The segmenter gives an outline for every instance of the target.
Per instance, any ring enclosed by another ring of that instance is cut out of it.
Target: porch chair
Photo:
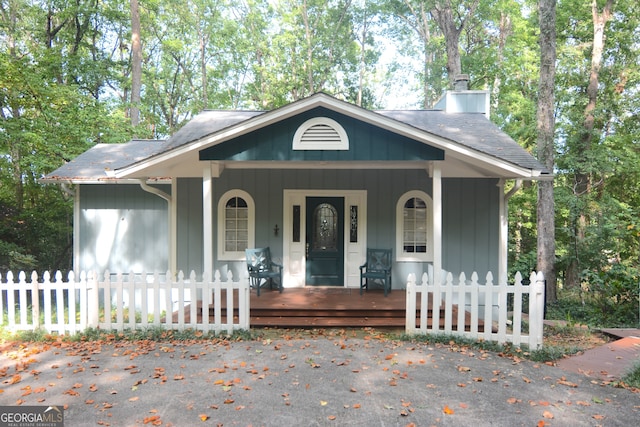
[[[246,249],[245,251],[247,267],[249,275],[250,286],[256,288],[257,294],[260,297],[260,287],[269,281],[270,289],[273,289],[274,280],[278,281],[277,285],[280,293],[283,291],[282,270],[283,266],[272,261],[269,247],[264,248]]]
[[[392,249],[374,249],[368,248],[367,253],[366,262],[360,267],[360,294],[362,295],[363,288],[369,290],[369,281],[378,281],[382,282],[385,298],[387,295],[389,290],[391,290],[391,273],[392,253]]]

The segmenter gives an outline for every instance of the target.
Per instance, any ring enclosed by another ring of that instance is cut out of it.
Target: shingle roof
[[[108,180],[111,172],[119,168],[127,166],[147,158],[162,151],[164,140],[133,140],[124,144],[97,144],[71,161],[44,177],[43,182],[60,181],[82,181]]]
[[[377,112],[385,116],[463,145],[467,147],[528,169],[538,170],[549,173],[543,165],[521,146],[489,120],[482,113],[447,113],[437,110],[384,110]]]
[[[263,111],[232,111],[206,110],[195,117],[166,141],[134,140],[124,144],[99,144],[45,177],[42,181],[49,182],[59,181],[108,180],[111,171],[132,165],[156,155],[165,153],[226,129],[231,128],[256,117],[268,113]],[[475,151],[532,171],[539,171],[543,174],[551,173],[530,154],[505,133],[487,119],[482,113],[447,113],[437,110],[382,110],[375,113],[437,136]]]

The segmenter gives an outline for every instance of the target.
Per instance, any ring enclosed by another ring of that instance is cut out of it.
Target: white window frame
[[[236,197],[241,198],[247,203],[248,239],[248,248],[255,248],[255,204],[253,198],[245,191],[237,189],[233,189],[224,193],[220,198],[218,204],[218,225],[217,230],[218,252],[218,259],[228,261],[244,261],[246,258],[244,251],[226,251],[225,239],[226,233],[226,225],[225,221],[226,205],[229,199]]]
[[[418,190],[413,190],[405,193],[398,199],[396,207],[396,260],[408,262],[429,262],[433,261],[433,205],[432,198],[425,192]],[[404,253],[404,206],[407,201],[413,198],[419,198],[425,201],[427,213],[427,251],[424,253]]]

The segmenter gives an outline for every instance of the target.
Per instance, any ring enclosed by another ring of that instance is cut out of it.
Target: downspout
[[[157,188],[151,186],[147,184],[145,179],[139,179],[137,180],[141,188],[145,191],[156,195],[162,198],[168,202],[169,203],[173,202],[172,201],[172,196],[169,194]]]
[[[73,198],[75,199],[76,193],[76,192],[69,187],[69,183],[63,182],[62,181],[61,186],[62,190],[67,194]]]
[[[509,211],[508,204],[509,199],[518,191],[522,188],[522,179],[516,179],[514,185],[503,197],[501,201],[501,207],[500,242],[499,267],[498,278],[500,284],[507,283],[508,259],[508,215]],[[503,190],[504,188],[505,180],[501,178],[498,185]]]
[[[169,234],[168,238],[169,248],[169,262],[168,269],[175,274],[177,253],[176,247],[175,230],[173,218],[174,218],[173,211],[173,199],[171,195],[157,188],[151,186],[146,183],[146,179],[137,179],[138,183],[143,191],[156,195],[168,202],[168,220]]]

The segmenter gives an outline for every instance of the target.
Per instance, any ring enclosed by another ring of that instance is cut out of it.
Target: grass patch
[[[634,365],[630,371],[623,376],[622,381],[628,386],[633,388],[640,389],[640,361],[637,361]]]
[[[421,335],[401,334],[397,339],[404,341],[417,342],[429,344],[439,344],[448,345],[452,347],[454,351],[458,348],[471,348],[483,351],[499,353],[506,355],[517,355],[520,357],[527,355],[526,348],[520,348],[508,344],[501,344],[491,341],[477,340],[446,334]]]
[[[217,334],[213,331],[206,332],[192,329],[178,330],[167,330],[157,326],[152,326],[142,329],[118,331],[116,330],[108,331],[95,328],[89,328],[74,335],[64,335],[52,334],[42,329],[12,332],[4,328],[0,328],[0,341],[5,342],[48,342],[62,340],[70,342],[84,342],[99,341],[106,342],[147,340],[160,342],[165,341],[202,341],[206,340],[249,341],[259,339],[259,335],[255,331],[237,330],[230,333],[222,331]]]

